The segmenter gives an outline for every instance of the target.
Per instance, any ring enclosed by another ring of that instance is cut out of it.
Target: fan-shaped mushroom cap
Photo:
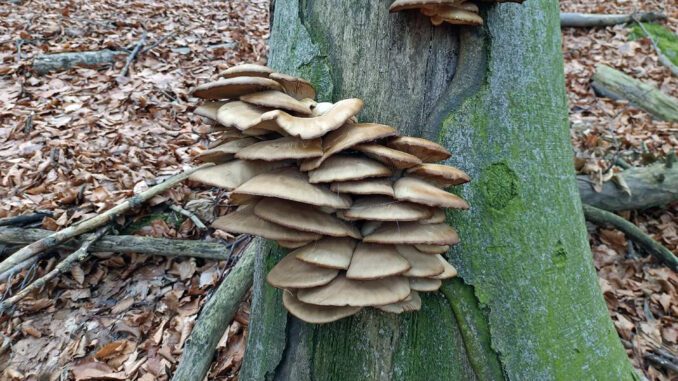
[[[408,297],[404,300],[400,302],[395,303],[381,306],[374,306],[383,311],[393,313],[411,312],[420,310],[422,302],[418,292],[412,291]]]
[[[339,193],[346,193],[362,195],[384,195],[393,197],[394,193],[391,181],[386,178],[372,178],[368,179],[342,182],[335,182],[330,185],[330,189],[334,192]]]
[[[243,148],[258,142],[258,140],[251,138],[242,138],[244,139],[233,140],[205,151],[198,155],[195,159],[205,162],[224,162],[232,159],[236,153]]]
[[[409,279],[409,285],[412,291],[426,292],[430,292],[437,291],[442,285],[442,281],[438,279],[426,278],[418,278],[413,277],[405,279]]]
[[[338,237],[350,237],[358,239],[362,238],[359,231],[353,226],[329,214],[323,213],[308,205],[286,200],[270,198],[264,198],[257,203],[254,212],[257,216],[271,222],[294,229],[303,231],[307,231],[329,236]]]
[[[213,222],[211,226],[228,232],[258,235],[267,239],[286,241],[311,241],[319,239],[321,236],[317,234],[308,232],[303,232],[272,223],[257,216],[253,213],[254,205],[247,205],[233,212],[218,218]]]
[[[242,64],[240,65],[234,66],[227,69],[219,74],[220,77],[228,78],[244,76],[253,77],[267,77],[274,71],[266,66],[255,64]]]
[[[258,175],[268,171],[289,165],[289,163],[281,161],[275,162],[251,161],[235,160],[230,162],[213,166],[198,170],[189,176],[190,180],[213,186],[215,186],[231,190],[237,187]]]
[[[353,280],[347,278],[341,274],[328,284],[315,288],[298,290],[297,297],[302,302],[319,305],[347,306],[366,306],[383,305],[397,302],[406,298],[410,293],[409,282],[407,278],[398,276],[385,278],[374,280]]]
[[[320,167],[309,172],[309,182],[314,183],[322,183],[359,180],[372,177],[385,177],[389,176],[393,173],[389,168],[378,162],[367,158],[339,155],[335,155],[323,162]]]
[[[309,118],[295,117],[283,111],[277,110],[270,111],[262,115],[261,120],[264,122],[268,121],[276,123],[277,126],[288,134],[303,139],[313,139],[324,136],[328,132],[332,131],[340,127],[351,117],[359,112],[363,104],[362,100],[358,99],[345,99],[334,104],[332,108],[321,116]]]
[[[444,268],[444,269],[443,273],[437,275],[432,277],[434,279],[446,279],[454,277],[457,275],[457,271],[445,258],[440,255],[436,255],[435,257],[441,262]]]
[[[464,172],[454,167],[438,164],[422,164],[422,165],[408,169],[406,172],[408,175],[423,179],[432,184],[442,188],[454,185],[462,184],[470,181],[469,176]]]
[[[395,135],[397,131],[392,127],[386,125],[373,123],[346,123],[340,128],[329,133],[323,137],[323,156],[316,159],[306,160],[300,165],[301,171],[309,171],[317,168],[328,158],[334,154],[361,143],[375,140]]]
[[[258,142],[238,151],[235,156],[238,158],[246,160],[255,160],[274,161],[288,159],[300,159],[318,157],[322,155],[321,139],[302,140],[292,137],[283,137],[272,140],[266,140]]]
[[[365,221],[362,226],[361,229],[361,233],[364,237],[371,234],[379,228],[383,223],[382,221]]]
[[[285,168],[285,169],[260,175],[252,178],[233,191],[231,195],[231,201],[237,204],[241,204],[252,198],[252,196],[273,197],[319,206],[324,206],[339,209],[344,209],[349,208],[351,204],[351,200],[348,196],[335,194],[325,187],[317,185],[309,184],[306,175],[300,172],[295,168]]]
[[[411,177],[404,177],[394,182],[395,199],[402,200],[431,206],[440,207],[462,209],[468,209],[469,205],[464,200],[453,194],[449,193],[422,180]]]
[[[452,245],[459,242],[459,238],[457,232],[446,224],[432,224],[424,225],[417,222],[388,222],[382,224],[377,230],[363,238],[363,242],[370,243],[393,244],[423,244]]]
[[[267,282],[274,287],[279,288],[308,288],[320,286],[327,284],[337,277],[339,270],[324,268],[312,265],[298,260],[294,255],[290,253],[281,259],[271,270],[267,276]]]
[[[424,162],[436,162],[445,160],[451,156],[451,153],[446,149],[437,143],[421,138],[405,136],[396,137],[388,141],[386,145],[391,148],[414,155]]]
[[[323,115],[329,111],[334,107],[334,103],[328,102],[318,102],[319,103],[316,103],[314,109],[313,107],[312,115],[317,117]]]
[[[320,306],[301,302],[288,290],[283,291],[283,304],[290,313],[301,320],[308,323],[319,324],[328,323],[353,315],[362,309],[361,307],[339,306]]]
[[[338,212],[338,216],[343,219],[350,220],[365,220],[388,221],[415,221],[427,218],[431,216],[431,209],[424,206],[407,202],[400,202],[384,196],[371,196],[356,199],[350,209]]]
[[[432,277],[436,275],[440,275],[445,269],[440,261],[436,256],[424,254],[415,249],[413,246],[405,245],[399,245],[395,247],[399,254],[408,261],[411,267],[406,273],[402,274],[409,277]]]
[[[216,121],[217,119],[217,112],[220,107],[227,103],[226,101],[209,101],[202,104],[195,109],[194,113],[200,116]]]
[[[437,9],[436,15],[431,18],[432,23],[435,25],[439,25],[438,19],[451,24],[460,25],[483,25],[483,19],[477,13],[458,8],[448,7],[448,8]]]
[[[346,238],[326,237],[298,249],[293,252],[299,260],[318,266],[323,267],[339,269],[348,269],[357,241],[350,238]]]
[[[268,110],[240,101],[227,102],[219,108],[217,112],[217,119],[223,126],[235,128],[246,133],[252,134],[252,130],[257,131],[257,133],[252,135],[261,135],[269,133],[271,131],[260,128],[261,120],[261,116]]]
[[[304,241],[294,242],[296,241],[276,241],[278,245],[284,248],[292,249],[296,249],[307,245],[312,242]]]
[[[389,12],[398,12],[403,10],[423,8],[428,6],[451,5],[457,4],[462,2],[464,0],[395,0],[389,8]]]
[[[418,221],[422,224],[426,224],[441,223],[445,222],[446,217],[444,209],[440,208],[433,208],[433,211],[431,217],[427,219],[422,220]]]
[[[311,108],[307,105],[284,93],[279,91],[270,90],[268,91],[259,92],[241,96],[239,100],[261,107],[280,109],[293,112],[304,115],[311,115]]]
[[[279,73],[272,73],[268,76],[282,85],[286,93],[299,100],[307,98],[311,99],[315,99],[316,93],[311,83],[301,78],[291,76]]]
[[[361,152],[374,159],[394,168],[401,169],[410,168],[421,164],[422,162],[419,158],[413,155],[393,149],[377,144],[362,144],[352,147],[353,150]]]
[[[204,84],[196,87],[192,92],[193,96],[206,99],[216,99],[237,98],[243,95],[259,91],[272,90],[282,90],[282,86],[274,80],[267,78],[244,76],[239,76],[220,80]]]
[[[449,250],[450,246],[448,245],[433,245],[419,244],[414,247],[419,251],[426,254],[440,254],[445,253]]]
[[[401,274],[410,269],[410,264],[401,256],[398,253],[392,245],[383,245],[359,243],[353,254],[350,265],[346,273],[346,277],[350,279],[369,280],[383,278],[396,275]]]

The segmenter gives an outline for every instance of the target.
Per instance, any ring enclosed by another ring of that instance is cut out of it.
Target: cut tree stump
[[[560,21],[561,27],[602,27],[628,23],[636,21],[647,22],[657,21],[666,19],[666,15],[661,13],[649,12],[643,12],[635,14],[621,14],[617,15],[603,14],[592,14],[578,13],[560,12]]]
[[[106,49],[99,51],[75,52],[59,53],[40,55],[33,60],[32,66],[34,71],[38,74],[45,74],[52,71],[58,71],[67,70],[76,66],[82,66],[89,67],[112,63],[117,58],[128,54],[122,51],[115,51]]]
[[[593,81],[592,85],[597,94],[616,100],[623,99],[627,99],[634,105],[646,111],[658,119],[669,121],[678,121],[678,99],[665,94],[652,85],[642,82],[606,65],[596,65],[596,71],[593,77]]]

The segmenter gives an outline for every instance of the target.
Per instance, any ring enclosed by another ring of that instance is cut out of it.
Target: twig
[[[127,58],[126,63],[118,77],[123,77],[127,76],[130,66],[139,54],[146,42],[147,32],[144,32],[141,38]]]
[[[100,214],[89,219],[52,234],[28,245],[12,255],[0,263],[0,274],[4,273],[18,264],[35,255],[48,249],[55,247],[61,243],[106,224],[119,215],[142,204],[154,196],[167,190],[176,184],[184,180],[196,171],[213,165],[211,162],[206,164],[186,170],[169,178],[164,182],[152,187],[147,190]]]
[[[631,16],[633,19],[639,26],[643,31],[643,32],[650,41],[654,49],[658,56],[660,62],[669,69],[674,76],[678,76],[678,67],[674,65],[668,57],[664,55],[652,36],[639,19],[638,19],[635,14]]]
[[[145,53],[157,47],[161,44],[166,40],[174,36],[179,32],[175,31],[171,33],[164,36],[159,39],[154,43],[148,47],[143,49],[141,53]]]
[[[32,214],[3,218],[0,219],[0,226],[9,226],[22,225],[30,223],[42,221],[44,217],[48,216],[51,217],[53,213],[49,212],[37,212]]]
[[[183,215],[191,220],[196,227],[200,230],[207,230],[207,228],[204,223],[200,220],[198,216],[191,212],[177,205],[172,204],[174,205],[170,205],[170,209],[178,213]]]
[[[11,343],[11,339],[0,333],[0,355],[1,355],[9,348]]]
[[[623,232],[647,251],[665,264],[674,271],[678,271],[678,258],[675,257],[672,252],[643,232],[635,225],[623,218],[615,214],[589,205],[583,204],[584,214],[587,220],[597,225],[603,225],[608,224]]]
[[[91,235],[85,240],[80,248],[68,256],[51,271],[24,288],[13,296],[0,303],[0,315],[9,308],[13,306],[31,292],[44,286],[50,281],[60,274],[64,273],[69,270],[74,263],[82,261],[88,256],[88,249],[94,242],[105,234],[110,229],[106,226],[101,228]]]
[[[17,273],[23,269],[31,266],[35,263],[40,259],[40,255],[36,255],[18,264],[7,272],[0,274],[0,282],[4,281],[10,277],[10,275]]]
[[[647,353],[643,357],[649,361],[674,372],[678,373],[678,364],[662,356],[654,355],[656,354]]]

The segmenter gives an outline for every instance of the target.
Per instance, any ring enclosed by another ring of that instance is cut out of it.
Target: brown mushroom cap
[[[391,176],[392,172],[389,168],[374,160],[360,157],[339,155],[335,155],[323,162],[320,167],[309,172],[309,182],[314,183],[325,183],[358,180],[373,177],[384,177]]]
[[[361,307],[339,306],[320,306],[301,302],[295,297],[291,291],[285,290],[283,293],[283,304],[290,313],[301,320],[308,323],[319,324],[328,323],[353,315],[362,309]]]
[[[256,126],[261,123],[261,115],[267,112],[267,109],[240,101],[227,102],[219,108],[217,112],[217,121],[226,127],[236,128],[237,129],[244,132],[254,128],[263,132],[256,135],[266,134],[270,131],[264,131]]]
[[[440,207],[462,209],[468,209],[469,205],[464,200],[457,196],[434,186],[422,180],[412,177],[403,177],[394,183],[395,198],[399,200],[407,201],[436,207]]]
[[[291,76],[279,73],[272,73],[268,76],[282,85],[286,93],[299,100],[307,98],[310,99],[315,99],[316,93],[314,88],[311,83],[301,78]]]
[[[359,243],[353,254],[350,265],[346,273],[346,277],[350,279],[366,280],[379,279],[404,273],[410,269],[410,264],[401,256],[398,253],[392,245],[383,245]],[[440,266],[442,273],[442,264]]]
[[[437,291],[442,285],[442,281],[438,279],[426,278],[417,278],[414,277],[405,279],[409,279],[409,284],[410,288],[414,291],[425,292],[430,292]]]
[[[318,157],[322,155],[321,139],[302,140],[292,137],[283,137],[272,140],[266,140],[258,142],[238,151],[235,156],[240,159],[249,160],[256,160],[273,161],[289,159],[300,159]]]
[[[404,10],[412,9],[416,9],[428,6],[448,5],[452,5],[457,4],[463,2],[463,0],[395,0],[389,8],[389,12],[398,12]]]
[[[374,280],[353,280],[347,278],[341,274],[328,284],[319,287],[299,290],[296,297],[303,302],[318,305],[349,306],[366,306],[383,305],[397,302],[406,298],[410,293],[409,283],[407,278],[398,276],[385,278]]]
[[[293,252],[299,260],[318,266],[323,267],[339,269],[348,269],[357,241],[350,238],[346,238],[326,237],[298,249]]]
[[[204,103],[194,109],[194,113],[198,115],[209,119],[215,121],[217,120],[217,112],[220,107],[227,103],[226,101],[209,101]]]
[[[383,223],[382,221],[365,221],[361,227],[361,233],[364,237],[371,234],[379,228]]]
[[[267,276],[267,282],[272,286],[278,288],[308,288],[326,285],[336,278],[339,272],[338,270],[318,267],[298,260],[293,254],[288,254],[279,261],[271,270]]]
[[[266,91],[260,92],[240,96],[240,100],[260,107],[280,109],[304,115],[311,115],[311,108],[307,105],[282,92],[273,90]]]
[[[272,223],[257,216],[253,213],[254,205],[247,205],[233,212],[218,218],[212,223],[212,227],[233,233],[237,233],[258,235],[267,239],[285,241],[311,241],[319,239],[321,236],[317,234],[308,232],[303,232]]]
[[[405,136],[396,137],[388,141],[386,145],[391,148],[414,155],[424,162],[436,162],[445,160],[451,156],[450,152],[442,146],[434,142],[421,138]]]
[[[309,118],[295,117],[283,111],[277,110],[270,111],[262,115],[261,120],[265,122],[269,121],[274,123],[288,134],[303,139],[313,139],[324,136],[327,133],[340,127],[350,118],[361,110],[363,103],[361,99],[345,99],[334,104],[332,108],[321,116]]]
[[[301,171],[309,171],[317,168],[328,158],[334,154],[361,143],[367,142],[395,135],[396,131],[394,128],[386,125],[373,123],[347,123],[338,129],[330,132],[323,137],[323,156],[316,159],[306,160],[300,165]]]
[[[293,241],[276,241],[278,245],[284,248],[293,249],[295,249],[300,248],[309,244],[310,243],[311,243],[315,241],[301,241],[297,242]]]
[[[470,181],[469,176],[464,172],[454,167],[438,164],[422,164],[422,165],[408,169],[406,173],[411,176],[417,177],[423,179],[432,184],[442,188],[454,185],[462,184]]]
[[[213,166],[198,170],[189,176],[189,180],[194,181],[213,186],[224,188],[228,190],[234,189],[258,175],[269,171],[289,165],[289,163],[280,161],[276,162],[252,161],[235,160],[226,163]]]
[[[359,231],[352,225],[329,214],[326,214],[306,204],[286,200],[271,198],[264,198],[257,203],[253,212],[259,217],[271,222],[297,230],[312,232],[327,236],[340,237],[350,237],[358,239],[362,238]]]
[[[414,247],[419,251],[426,254],[441,254],[445,253],[449,250],[450,246],[448,245],[433,245],[419,244]]]
[[[233,140],[205,151],[195,157],[196,159],[203,162],[223,162],[231,160],[238,151],[259,141],[253,138],[242,138],[244,139]]]
[[[458,25],[483,25],[483,20],[481,16],[474,12],[458,8],[452,7],[448,7],[446,8],[439,8],[436,13],[436,15],[431,19],[434,25],[439,25],[434,22],[433,21],[434,17],[440,17],[439,18],[443,21],[451,24]]]
[[[388,222],[382,224],[377,230],[363,238],[363,242],[370,243],[393,244],[423,244],[452,245],[459,242],[459,238],[457,232],[446,224],[432,224],[424,225],[417,222]]]
[[[219,74],[220,77],[229,78],[242,76],[257,77],[267,77],[274,71],[266,66],[255,64],[241,64],[227,69]]]
[[[388,221],[415,221],[431,217],[431,209],[424,206],[407,202],[400,202],[385,196],[369,196],[354,200],[354,202],[350,209],[338,212],[338,216],[343,219],[350,220],[365,220]]]
[[[252,198],[252,196],[273,197],[310,204],[312,205],[329,207],[337,209],[344,209],[349,208],[351,204],[351,200],[348,196],[335,194],[325,187],[311,184],[309,184],[306,175],[300,172],[295,168],[286,168],[279,171],[271,172],[254,177],[234,190],[231,196],[231,201],[237,204],[241,204]]]
[[[341,182],[335,182],[330,185],[330,189],[334,192],[339,193],[347,193],[361,195],[384,195],[393,197],[394,193],[391,181],[386,178],[369,178],[369,179]]]
[[[411,312],[420,310],[422,302],[418,292],[412,290],[410,294],[405,300],[396,303],[380,306],[374,306],[383,311],[391,313],[396,313]]]
[[[446,217],[445,210],[441,208],[433,208],[433,211],[431,217],[427,219],[418,221],[422,224],[426,224],[441,223],[445,222]]]
[[[372,158],[381,162],[391,167],[399,169],[404,169],[413,167],[422,164],[422,161],[417,157],[413,155],[393,149],[377,144],[362,144],[352,147],[353,150],[361,152]]]
[[[445,269],[439,259],[436,256],[424,254],[420,252],[412,246],[406,245],[397,245],[396,249],[399,254],[408,261],[411,267],[406,273],[402,274],[409,277],[431,277],[442,274]]]
[[[243,95],[259,91],[272,90],[282,90],[282,86],[274,80],[267,78],[244,76],[239,76],[220,80],[204,84],[196,87],[192,92],[193,96],[206,99],[215,99],[237,98]]]
[[[444,268],[444,270],[442,273],[432,277],[434,279],[446,279],[454,277],[457,275],[457,271],[445,258],[440,255],[436,255],[435,257],[441,262]]]

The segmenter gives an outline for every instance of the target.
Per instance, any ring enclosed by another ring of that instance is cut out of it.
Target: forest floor
[[[53,214],[36,225],[54,231],[113,207],[123,199],[192,164],[192,158],[209,143],[207,126],[190,112],[195,105],[188,98],[189,88],[216,77],[221,70],[242,62],[266,63],[268,30],[268,0],[225,2],[199,0],[79,2],[34,0],[22,4],[0,3],[0,218],[44,210]],[[169,380],[201,307],[228,271],[228,262],[101,253],[77,266],[19,304],[10,316],[0,316],[0,379],[17,380],[97,379]],[[584,173],[594,174],[607,168],[616,153],[635,166],[664,158],[678,146],[678,126],[652,120],[647,113],[624,103],[596,97],[589,84],[596,64],[603,63],[655,85],[667,93],[678,97],[678,79],[659,63],[649,39],[631,40],[631,28],[622,25],[608,28],[563,30],[563,47],[574,153]],[[666,370],[645,358],[649,351],[661,348],[678,356],[678,275],[636,250],[620,231],[590,227],[594,260],[613,321],[636,367],[650,380],[676,380]],[[147,206],[115,221],[126,234],[224,242],[229,236],[201,233],[190,220],[167,210],[171,203],[195,210],[205,221],[227,210],[222,194],[188,183],[153,199]],[[39,54],[71,51],[132,50],[145,34],[146,45],[126,76],[119,75],[125,63],[124,55],[108,66],[74,69],[37,76],[32,71],[31,62]],[[219,352],[210,370],[210,379],[235,380],[245,349],[249,305],[245,302],[219,344]],[[665,25],[678,31],[678,9],[668,1],[570,0],[561,2],[562,11],[613,13],[660,10],[670,13]],[[678,204],[663,208],[622,214],[678,255]],[[0,284],[0,299],[6,298],[22,284],[50,270],[65,252],[46,255],[38,264]]]

